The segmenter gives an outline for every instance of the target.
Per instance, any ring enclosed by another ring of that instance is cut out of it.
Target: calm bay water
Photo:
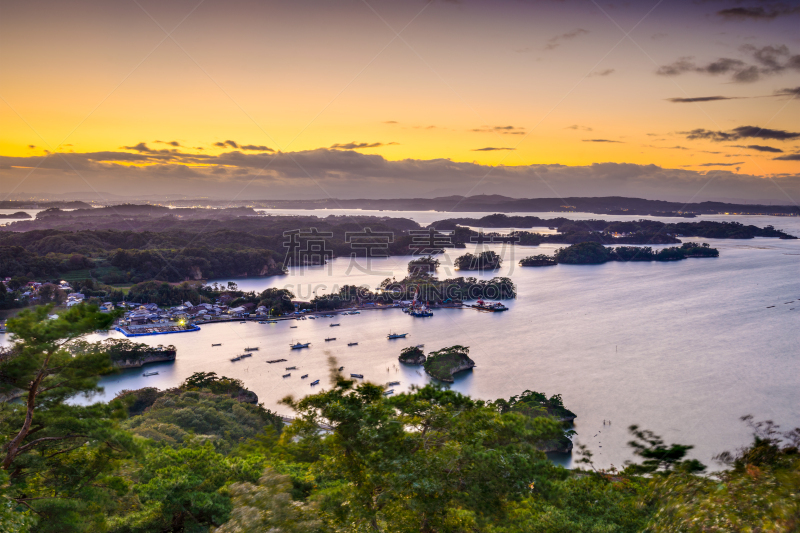
[[[629,457],[627,426],[634,423],[663,435],[666,441],[695,444],[694,456],[709,464],[713,454],[745,444],[750,436],[738,417],[751,413],[758,419],[771,419],[786,428],[800,426],[800,277],[800,241],[762,240],[705,240],[721,251],[718,259],[690,259],[673,263],[613,263],[591,266],[520,267],[515,264],[523,256],[554,252],[558,245],[531,247],[490,247],[506,258],[501,270],[475,277],[510,276],[517,285],[518,296],[507,313],[483,313],[467,309],[437,310],[433,318],[415,319],[395,309],[364,311],[359,315],[267,325],[234,323],[205,325],[200,332],[139,338],[148,344],[171,343],[179,348],[175,363],[149,365],[146,370],[159,370],[159,376],[143,377],[139,368],[102,380],[107,400],[123,389],[175,386],[194,372],[205,371],[242,379],[269,409],[290,414],[278,401],[287,395],[301,396],[313,391],[308,382],[320,378],[322,387],[329,387],[328,358],[374,382],[401,381],[398,392],[429,381],[417,367],[401,367],[396,359],[402,347],[425,343],[425,352],[456,344],[468,345],[478,368],[459,375],[451,388],[481,399],[507,398],[527,389],[562,395],[566,406],[577,413],[577,441],[590,445],[599,466],[620,465]],[[345,284],[376,286],[387,277],[404,277],[408,258],[396,257],[357,264],[338,258],[325,267],[293,268],[288,276],[231,280],[247,291],[286,286],[303,300]],[[800,236],[800,218],[718,216],[704,218],[774,226]],[[374,212],[384,216],[404,216],[426,223],[449,216],[441,213]],[[250,358],[234,364],[228,360],[249,345],[261,348]],[[450,261],[465,250],[454,250],[445,255],[439,277],[451,276]],[[643,218],[570,213],[569,218]],[[312,342],[310,349],[295,351],[288,349],[291,341]],[[391,331],[409,334],[407,339],[386,340]],[[298,366],[290,378],[282,378],[286,366]],[[117,337],[119,333],[95,335],[89,340]],[[267,364],[266,360],[285,358],[287,363]]]

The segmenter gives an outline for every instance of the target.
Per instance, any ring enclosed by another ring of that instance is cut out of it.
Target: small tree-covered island
[[[558,249],[553,256],[541,254],[524,258],[518,263],[522,266],[552,266],[558,264],[572,264],[576,265],[591,264],[599,264],[611,261],[625,262],[630,261],[675,261],[690,258],[711,258],[719,256],[719,251],[705,243],[699,245],[694,243],[685,243],[678,247],[670,247],[655,250],[649,246],[641,247],[629,246],[613,247],[606,247],[599,243],[593,242],[585,242]]]
[[[266,531],[304,533],[433,533],[622,532],[795,531],[799,515],[800,430],[782,432],[771,422],[759,423],[745,416],[755,435],[751,446],[716,457],[726,468],[712,472],[689,455],[692,445],[667,444],[655,433],[631,425],[631,460],[620,469],[599,470],[571,424],[576,418],[559,396],[530,391],[495,401],[475,399],[433,384],[392,396],[384,395],[387,386],[345,379],[332,358],[326,388],[302,398],[285,397],[281,403],[296,414],[291,423],[262,406],[242,381],[208,372],[195,373],[174,389],[124,391],[108,403],[73,403],[69,399],[98,392],[98,378],[117,371],[115,361],[142,352],[137,345],[84,344],[85,335],[110,326],[115,316],[83,303],[54,316],[52,305],[24,310],[7,322],[12,344],[0,351],[0,391],[21,390],[19,401],[0,403],[0,531],[19,533],[254,533]],[[467,347],[454,346],[425,355],[420,351],[404,351],[400,359],[423,364],[432,377],[448,378],[456,367],[470,362]],[[570,451],[575,442],[576,468],[568,470],[549,460],[544,451]],[[770,524],[769,528],[751,529],[747,524]]]

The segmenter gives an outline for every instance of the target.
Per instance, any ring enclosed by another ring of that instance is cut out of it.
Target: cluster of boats
[[[418,301],[414,300],[411,305],[402,309],[403,312],[413,317],[432,317],[433,313],[431,309],[427,306]]]
[[[290,344],[290,349],[295,350],[306,348],[310,346],[311,342],[305,343],[298,342]],[[398,339],[405,338],[409,333],[390,333],[387,335],[387,339]],[[324,339],[326,342],[335,341],[338,339],[334,337],[328,337]],[[347,346],[356,346],[360,343],[356,342],[349,342]]]

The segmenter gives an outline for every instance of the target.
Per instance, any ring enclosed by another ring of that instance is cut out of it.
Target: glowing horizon
[[[609,163],[694,171],[721,171],[748,177],[796,180],[800,171],[800,39],[796,34],[797,12],[777,13],[763,18],[734,15],[727,2],[633,2],[623,7],[578,0],[543,2],[370,2],[263,4],[246,0],[231,3],[197,2],[107,4],[91,0],[73,5],[44,1],[6,7],[0,24],[3,76],[0,80],[0,192],[61,189],[79,169],[56,169],[39,163],[47,153],[93,154],[80,178],[96,189],[126,186],[126,167],[137,166],[151,182],[173,189],[189,183],[178,167],[210,170],[192,182],[200,191],[215,180],[252,171],[231,164],[230,154],[306,154],[323,150],[376,155],[388,162],[447,160],[490,167],[557,165],[580,168]],[[250,174],[259,186],[288,186],[279,174]],[[153,155],[160,150],[177,150],[175,158],[125,160],[125,155]]]

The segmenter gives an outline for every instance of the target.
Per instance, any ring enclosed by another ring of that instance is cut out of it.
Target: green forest
[[[596,242],[584,242],[556,250],[554,256],[550,256],[541,254],[524,258],[518,263],[522,266],[552,266],[558,264],[599,264],[611,261],[627,262],[632,261],[675,261],[695,257],[719,257],[719,251],[707,244],[685,243],[678,247],[670,247],[657,249],[647,246],[640,247],[632,246],[606,247]]]
[[[381,385],[351,382],[336,371],[336,360],[330,360],[332,388],[301,398],[285,397],[282,404],[297,417],[289,424],[259,404],[241,381],[209,373],[194,374],[178,388],[162,391],[152,388],[122,392],[112,402],[80,405],[66,401],[75,395],[96,392],[99,377],[113,371],[112,356],[100,350],[67,350],[87,333],[108,327],[114,317],[82,304],[49,319],[49,305],[23,311],[7,323],[16,343],[0,352],[0,392],[19,397],[19,401],[0,403],[0,531],[19,533],[114,532],[118,533],[371,532],[599,533],[604,532],[792,532],[800,525],[800,428],[786,433],[773,424],[743,417],[754,433],[752,444],[740,450],[720,452],[712,469],[689,457],[691,445],[665,443],[656,433],[633,425],[630,429],[631,461],[620,469],[600,470],[575,435],[579,468],[567,470],[551,462],[540,449],[564,435],[564,424],[575,417],[560,397],[530,391],[491,403],[430,385],[387,398]]]

